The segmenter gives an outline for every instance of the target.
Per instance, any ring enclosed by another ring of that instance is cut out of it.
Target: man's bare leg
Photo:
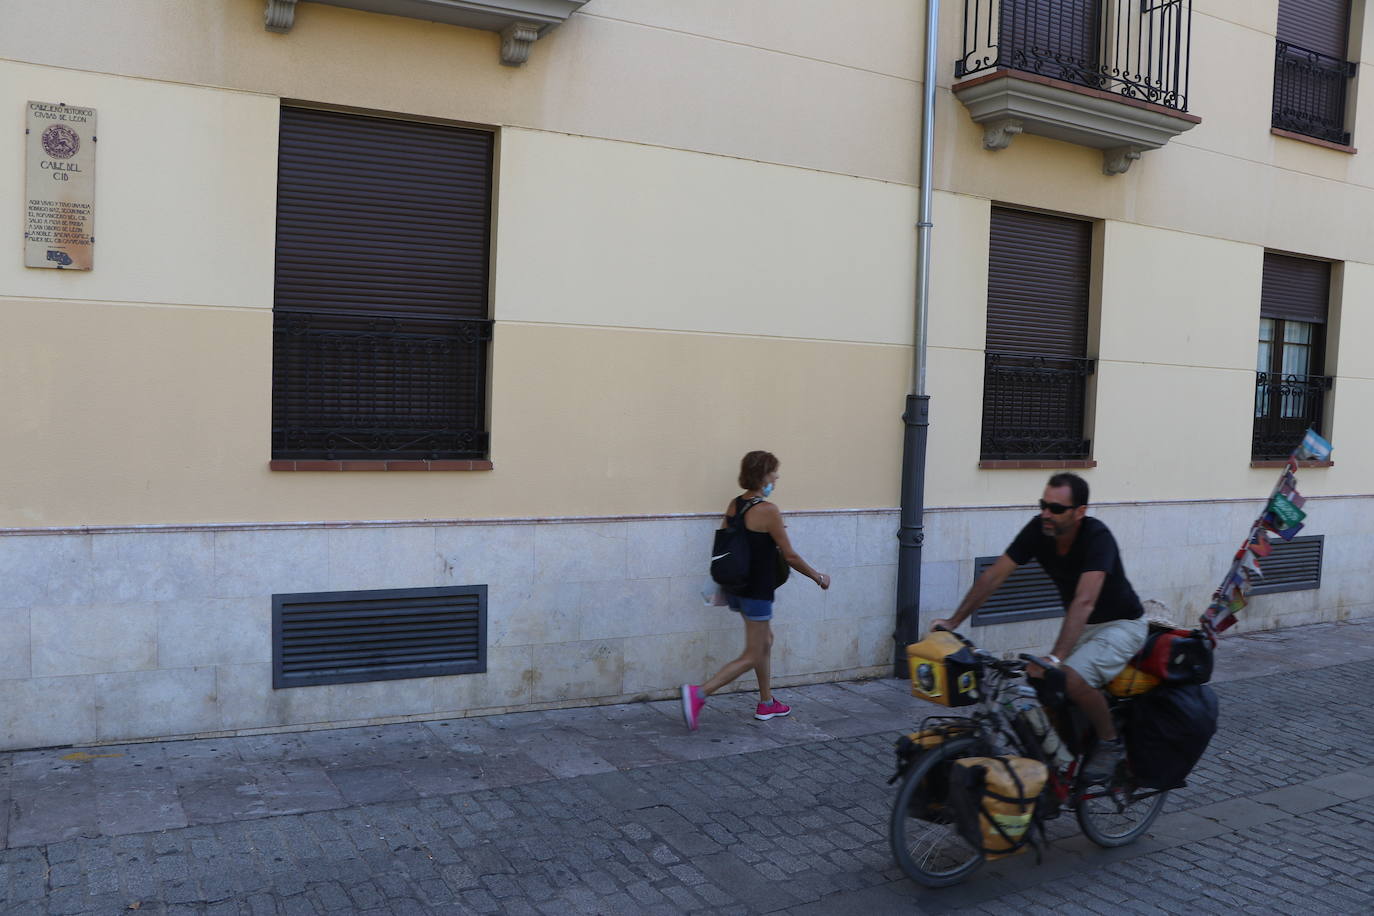
[[[1064,666],[1067,684],[1067,691],[1070,701],[1085,713],[1099,738],[1108,741],[1115,740],[1117,736],[1106,699],[1101,690],[1092,687],[1072,668]]]

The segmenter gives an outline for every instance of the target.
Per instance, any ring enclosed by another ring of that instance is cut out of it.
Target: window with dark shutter
[[[1351,139],[1345,123],[1348,82],[1356,74],[1356,64],[1348,60],[1349,0],[1279,0],[1278,10],[1272,126],[1347,146]]]
[[[1063,459],[1088,457],[1090,444],[1083,435],[1087,377],[1093,370],[1093,362],[1086,358],[1092,227],[1088,222],[996,207],[991,213],[986,345],[981,458],[986,459]]]
[[[315,459],[386,458],[455,459],[486,457],[487,352],[492,329],[487,305],[493,136],[488,132],[427,123],[283,106],[280,130],[274,317],[272,457]]]
[[[1264,259],[1258,342],[1252,454],[1253,460],[1279,460],[1287,457],[1309,427],[1323,433],[1326,393],[1332,389],[1332,379],[1323,374],[1324,350],[1331,267],[1327,262],[1266,252]]]
[[[985,625],[1039,619],[1062,616],[1065,612],[1060,595],[1055,585],[1037,561],[1033,560],[1016,568],[997,590],[975,613],[972,620],[973,625]],[[974,581],[999,558],[993,556],[975,558]]]

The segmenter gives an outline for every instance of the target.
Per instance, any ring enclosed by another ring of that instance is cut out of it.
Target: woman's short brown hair
[[[742,459],[738,481],[740,487],[746,490],[761,488],[764,484],[767,475],[776,471],[779,465],[778,459],[770,452],[759,450],[748,452]]]

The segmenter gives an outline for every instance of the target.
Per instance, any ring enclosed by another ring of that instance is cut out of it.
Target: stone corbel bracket
[[[267,0],[264,15],[265,28],[269,31],[279,33],[286,33],[293,27],[297,0]]]
[[[1103,151],[1103,173],[1110,176],[1125,173],[1144,152],[1162,147],[1171,139],[1201,122],[1199,117],[1162,106],[1035,75],[1003,69],[955,84],[952,91],[969,112],[972,120],[983,127],[983,147],[989,150],[1005,150],[1020,133],[1038,135]]]
[[[502,42],[501,53],[501,63],[510,66],[519,66],[527,61],[532,44],[540,36],[538,26],[531,23],[520,22],[511,24],[501,31]]]
[[[519,66],[527,61],[534,42],[565,21],[588,0],[308,0],[312,2],[382,14],[400,16],[495,32],[501,36],[500,60],[504,65]],[[268,32],[287,33],[293,28],[297,4],[306,0],[266,0],[264,23]]]

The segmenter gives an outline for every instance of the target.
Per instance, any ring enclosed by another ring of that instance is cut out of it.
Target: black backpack
[[[711,577],[725,593],[735,594],[747,587],[751,564],[749,540],[743,520],[745,513],[763,500],[754,498],[738,509],[733,518],[727,517],[725,521],[726,527],[718,529],[714,534],[710,568]]]

